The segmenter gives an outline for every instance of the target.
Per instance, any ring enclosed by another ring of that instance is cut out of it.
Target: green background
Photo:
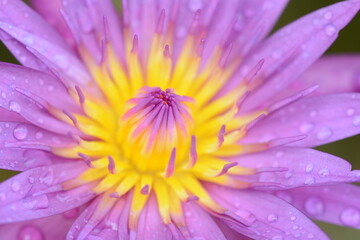
[[[327,52],[326,54],[343,53],[347,53],[351,52],[360,53],[360,13],[340,34],[339,38],[337,40]],[[291,0],[287,8],[281,17],[275,28],[275,30],[302,16],[317,9],[340,1],[330,0]],[[334,143],[319,147],[318,149],[341,157],[351,162],[356,169],[360,169],[360,135]],[[337,240],[353,240],[360,239],[360,230],[356,230],[344,227],[341,227],[329,224],[319,223],[319,226],[327,232],[332,239]],[[0,42],[0,61],[9,62],[16,62],[15,60],[2,44]],[[0,170],[0,182],[17,173],[15,172]]]

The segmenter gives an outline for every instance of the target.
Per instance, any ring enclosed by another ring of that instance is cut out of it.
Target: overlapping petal
[[[230,210],[226,216],[218,216],[232,228],[241,233],[255,239],[297,239],[302,238],[325,239],[329,239],[319,228],[298,210],[286,202],[265,192],[249,190],[237,190],[208,184],[207,188],[212,196],[223,206]]]
[[[330,184],[340,182],[344,182],[359,181],[359,177],[351,172],[351,165],[346,161],[342,159],[326,153],[311,149],[292,147],[279,147],[257,153],[240,156],[236,159],[237,165],[257,169],[258,173],[254,175],[238,177],[253,184],[255,188],[267,189],[282,189],[295,188],[303,186]]]
[[[292,95],[302,90],[316,85],[320,87],[312,94],[317,95],[351,92],[360,92],[360,56],[355,54],[340,54],[338,55],[326,55],[318,60],[295,81],[287,88],[286,93],[279,97],[282,98]]]
[[[279,196],[290,203],[310,217],[319,220],[345,226],[356,228],[360,228],[360,210],[359,208],[360,200],[359,196],[360,192],[360,188],[357,186],[349,184],[338,184],[334,185],[313,187],[306,187],[283,191],[276,192],[275,195]]]
[[[253,108],[267,106],[272,103],[271,99],[286,88],[291,82],[295,80],[314,62],[319,58],[336,39],[339,31],[351,20],[358,11],[360,7],[360,2],[356,0],[351,1],[344,1],[316,11],[286,26],[278,31],[263,43],[247,60],[243,69],[252,68],[259,60],[264,59],[264,65],[259,73],[258,81],[263,83],[245,100],[242,111],[246,111]]]
[[[80,173],[86,168],[86,164],[77,162],[61,164],[44,167],[35,168],[21,173],[10,179],[0,184],[0,223],[9,223],[50,216],[78,207],[85,203],[94,197],[91,191],[91,184],[84,185],[67,191],[60,185],[65,181],[71,179]]]
[[[307,97],[286,106],[270,114],[257,123],[256,127],[252,128],[242,142],[265,142],[273,139],[280,138],[292,137],[301,135],[306,136],[303,140],[292,143],[293,146],[317,146],[355,135],[360,133],[360,94],[354,93],[339,94]]]
[[[27,221],[23,222],[19,222],[1,225],[0,228],[0,235],[3,240],[26,239],[65,239],[67,233],[71,225],[81,212],[82,208],[75,208],[63,213],[48,217]]]

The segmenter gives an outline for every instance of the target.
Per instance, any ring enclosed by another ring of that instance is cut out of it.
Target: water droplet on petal
[[[316,117],[317,115],[317,111],[311,111],[310,113],[310,117]]]
[[[69,67],[70,62],[68,58],[66,56],[58,54],[53,57],[53,62],[54,60],[55,64],[59,66],[60,68],[65,69]]]
[[[50,92],[54,91],[55,87],[51,85],[50,84],[47,88],[49,92]]]
[[[349,208],[345,210],[344,210],[341,215],[340,218],[343,223],[348,226],[355,226],[359,224],[360,222],[360,214],[358,210],[353,208]]]
[[[43,133],[39,131],[39,133],[38,131],[35,135],[35,138],[38,140],[42,138],[43,137]]]
[[[255,216],[250,212],[246,210],[242,209],[239,209],[234,213],[245,220],[250,224],[254,223],[256,220]]]
[[[278,220],[278,216],[275,214],[269,214],[267,218],[268,221],[271,222],[276,222]]]
[[[310,163],[310,164],[307,165],[305,171],[308,173],[312,172],[314,167],[314,165]]]
[[[326,127],[325,127],[321,129],[320,130],[317,135],[317,138],[320,140],[325,140],[329,138],[330,138],[330,137],[332,134],[332,130],[330,128]]]
[[[315,181],[316,180],[312,177],[310,177],[306,179],[304,183],[306,185],[312,185]]]
[[[352,122],[355,127],[356,127],[360,126],[360,116],[356,116],[353,118],[353,122]]]
[[[310,239],[314,238],[314,235],[312,233],[308,233],[307,236],[308,239]]]
[[[325,177],[329,176],[330,172],[330,170],[326,168],[319,170],[318,173],[321,177]]]
[[[31,36],[25,36],[22,40],[25,45],[32,45],[34,42],[34,38]]]
[[[14,180],[11,185],[11,189],[15,192],[19,191],[20,189],[20,183],[18,181]]]
[[[330,37],[334,36],[337,32],[337,27],[333,24],[328,24],[327,26],[326,24],[325,31],[326,35]]]
[[[314,124],[310,123],[304,123],[300,125],[299,131],[302,133],[307,133],[313,130],[314,128]]]
[[[324,14],[324,18],[328,20],[330,20],[331,19],[333,15],[332,12],[328,11],[330,12],[327,12]]]
[[[10,110],[15,112],[19,113],[21,112],[21,108],[19,104],[20,103],[18,103],[15,101],[11,101],[9,104],[9,106]]]
[[[352,115],[356,112],[355,111],[353,108],[349,108],[346,112],[347,116],[350,116],[348,117],[352,116],[354,116]]]
[[[28,134],[28,130],[26,126],[21,124],[17,126],[16,126],[13,132],[14,137],[19,140],[22,140],[26,138]]]
[[[324,211],[324,206],[323,202],[320,198],[316,197],[309,197],[305,202],[305,208],[306,212],[310,214],[315,216],[318,215],[322,214]]]
[[[6,94],[7,93],[3,92],[2,91],[1,96],[4,100],[6,98]]]
[[[18,235],[18,240],[43,240],[44,238],[42,233],[40,229],[34,226],[32,226],[28,225],[28,226],[23,227],[20,231]]]

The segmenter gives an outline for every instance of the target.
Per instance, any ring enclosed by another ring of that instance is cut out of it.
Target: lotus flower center
[[[121,117],[120,129],[119,133],[120,141],[123,145],[123,149],[124,157],[130,161],[138,170],[145,171],[150,171],[163,170],[168,164],[170,158],[176,153],[177,164],[185,160],[190,147],[191,133],[193,129],[193,120],[189,103],[193,101],[190,97],[176,95],[173,89],[162,90],[157,87],[145,87],[140,89],[136,97],[131,99],[127,102],[125,114]]]

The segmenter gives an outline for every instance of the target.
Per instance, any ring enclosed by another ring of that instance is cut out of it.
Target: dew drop
[[[18,238],[18,240],[43,240],[44,238],[42,233],[40,229],[34,226],[29,225],[24,227],[19,231]]]
[[[32,184],[36,181],[35,180],[33,177],[28,177],[28,182]]]
[[[308,239],[313,239],[314,237],[315,236],[311,233],[308,233],[307,236]]]
[[[50,92],[54,91],[55,87],[51,85],[50,84],[47,88],[49,92]]]
[[[250,212],[246,210],[242,209],[239,209],[234,213],[245,220],[250,224],[254,223],[256,220],[255,216]]]
[[[310,163],[310,164],[307,165],[305,171],[308,173],[312,172],[314,167],[314,165]]]
[[[34,38],[31,36],[25,36],[22,40],[25,45],[32,45],[34,42]]]
[[[43,137],[43,133],[39,131],[39,133],[38,131],[35,135],[35,138],[38,140],[42,138]]]
[[[333,15],[332,12],[328,11],[330,12],[327,12],[324,14],[324,18],[328,20],[330,20],[331,19]]]
[[[343,223],[348,226],[355,226],[359,224],[360,222],[360,214],[358,210],[353,208],[349,208],[345,210],[344,210],[341,215],[340,218]]]
[[[20,189],[20,183],[17,181],[13,181],[11,185],[11,189],[15,192],[19,191]]]
[[[277,151],[275,155],[277,158],[281,158],[284,154],[285,153],[281,151]]]
[[[306,212],[310,214],[315,216],[320,215],[324,212],[324,206],[323,202],[320,198],[316,197],[309,197],[305,202],[305,208]]]
[[[329,176],[330,172],[329,169],[325,168],[318,171],[319,176],[324,177],[325,177]]]
[[[310,113],[310,117],[316,117],[317,115],[317,111],[311,111]]]
[[[275,214],[269,214],[267,218],[268,221],[271,222],[276,222],[278,220],[278,216]]]
[[[11,101],[9,104],[9,106],[10,110],[15,112],[19,113],[21,112],[21,108],[19,104],[20,103],[18,103],[15,101]]]
[[[325,127],[321,129],[320,130],[317,135],[317,138],[320,140],[325,140],[329,138],[330,138],[330,137],[332,134],[332,130],[330,128],[326,127]]]
[[[314,128],[314,124],[310,123],[304,123],[300,125],[299,131],[302,133],[307,133],[313,130]]]
[[[334,36],[335,35],[337,31],[337,27],[333,24],[328,24],[327,26],[326,24],[325,31],[326,35],[330,37]]]
[[[360,116],[355,116],[353,119],[352,124],[353,122],[353,126],[357,127],[360,126]]]
[[[58,65],[60,68],[64,69],[68,68],[70,63],[69,60],[66,56],[58,54],[53,57],[53,60],[57,66]]]
[[[354,116],[352,115],[356,112],[355,111],[353,108],[349,108],[346,112],[347,116],[352,117],[350,116]]]
[[[317,18],[315,18],[316,19],[313,19],[312,23],[314,24],[312,25],[318,26],[320,22],[321,21]]]
[[[6,94],[7,93],[3,92],[2,91],[1,96],[4,100],[6,98]]]
[[[14,137],[19,140],[22,140],[26,138],[28,134],[28,130],[26,126],[21,124],[17,126],[16,126],[13,132]]]
[[[306,185],[312,185],[315,181],[316,180],[312,177],[310,177],[306,179],[304,183]]]

